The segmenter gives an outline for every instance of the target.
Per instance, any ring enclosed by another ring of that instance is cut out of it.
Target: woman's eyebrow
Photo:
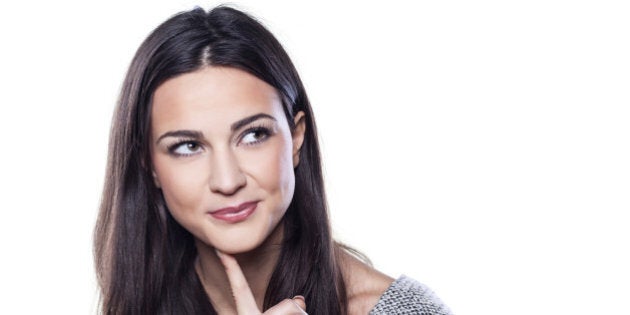
[[[199,131],[191,130],[176,130],[174,131],[170,131],[163,134],[157,139],[156,144],[157,144],[163,139],[167,137],[183,137],[193,139],[199,139],[203,138],[203,133]],[[231,131],[235,131],[252,122],[260,119],[267,118],[276,121],[276,119],[272,116],[264,113],[260,113],[242,119],[235,122],[231,125]]]
[[[238,121],[237,121],[231,125],[231,131],[233,132],[237,130],[250,123],[259,119],[266,118],[276,121],[276,119],[272,116],[264,113],[260,113],[245,118]]]
[[[176,131],[171,131],[167,132],[162,135],[157,139],[156,144],[157,144],[163,139],[167,137],[181,137],[193,139],[198,139],[203,138],[203,133],[199,131],[189,130],[174,130]]]

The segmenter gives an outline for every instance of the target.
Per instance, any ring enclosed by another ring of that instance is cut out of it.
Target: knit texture
[[[392,283],[379,300],[376,305],[369,314],[372,315],[390,315],[394,314],[399,315],[452,315],[451,311],[439,299],[428,287],[410,278],[403,275]]]

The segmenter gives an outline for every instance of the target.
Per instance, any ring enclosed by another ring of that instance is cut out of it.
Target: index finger
[[[254,296],[238,263],[234,257],[216,250],[218,256],[224,267],[229,280],[233,295],[236,305],[238,314],[260,314],[261,312],[258,308]]]

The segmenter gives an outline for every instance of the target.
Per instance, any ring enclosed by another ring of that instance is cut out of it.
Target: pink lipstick
[[[252,201],[250,202],[246,202],[236,207],[230,207],[222,208],[208,213],[215,218],[230,223],[237,223],[246,220],[256,209],[258,201]]]

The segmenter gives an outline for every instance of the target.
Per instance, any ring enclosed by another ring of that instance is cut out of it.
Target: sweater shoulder
[[[453,315],[448,308],[427,286],[413,279],[403,275],[394,281],[382,295],[375,306],[369,314],[372,315],[396,314],[403,315],[411,314],[418,315]]]

